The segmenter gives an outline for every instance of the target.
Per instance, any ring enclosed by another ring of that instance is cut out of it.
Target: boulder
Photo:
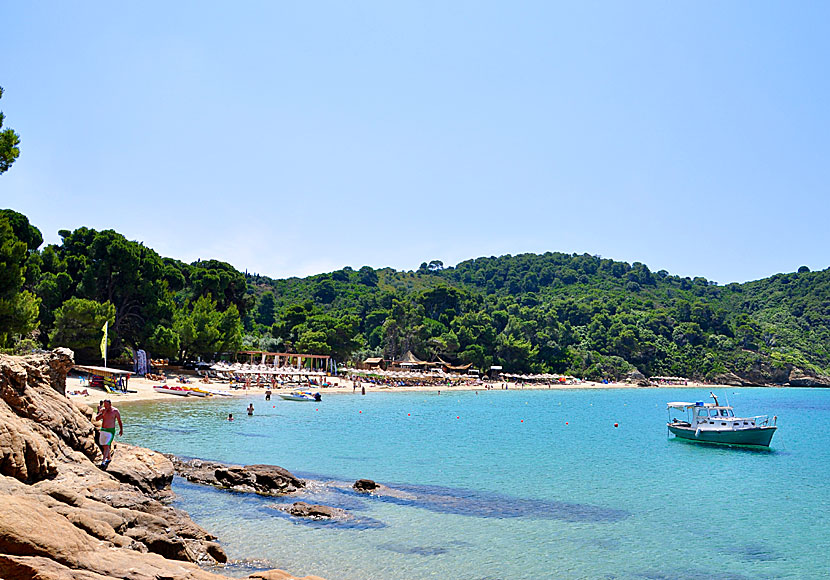
[[[353,490],[364,493],[368,493],[378,489],[381,486],[374,481],[367,479],[358,479],[353,485]]]
[[[174,475],[174,470],[172,462],[162,454],[146,449],[122,443],[118,443],[112,457],[112,461],[107,469],[108,473],[120,481],[135,486],[145,493],[155,493],[169,489]]]

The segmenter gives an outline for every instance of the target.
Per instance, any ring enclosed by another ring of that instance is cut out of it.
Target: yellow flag
[[[106,361],[107,338],[108,334],[108,321],[106,321],[102,329],[103,333],[103,336],[100,347],[101,349],[102,358]]]

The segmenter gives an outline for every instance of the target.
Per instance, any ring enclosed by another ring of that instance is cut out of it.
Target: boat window
[[[698,415],[702,417],[707,417],[708,415],[708,410],[704,408],[702,408],[698,410]]]

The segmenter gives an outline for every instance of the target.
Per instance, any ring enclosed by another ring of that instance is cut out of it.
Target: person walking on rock
[[[110,462],[111,458],[111,447],[115,438],[115,425],[117,420],[119,428],[119,436],[123,436],[123,426],[121,416],[117,408],[113,408],[109,399],[103,401],[103,407],[96,416],[96,420],[102,420],[102,425],[99,435],[99,443],[101,447],[103,455],[103,460],[101,464],[101,468],[106,469]]]

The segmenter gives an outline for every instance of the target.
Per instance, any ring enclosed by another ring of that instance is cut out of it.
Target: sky
[[[368,266],[411,270],[434,259],[450,266],[475,257],[552,251],[588,253],[724,283],[757,279],[807,266],[816,271],[829,267],[830,69],[830,4],[823,2],[486,2],[356,2],[5,2],[0,10],[0,85],[5,89],[0,108],[21,139],[19,160],[0,179],[0,205],[23,213],[42,231],[46,243],[60,243],[59,229],[113,229],[166,255],[188,262],[212,258],[227,261],[240,270],[280,278]]]

